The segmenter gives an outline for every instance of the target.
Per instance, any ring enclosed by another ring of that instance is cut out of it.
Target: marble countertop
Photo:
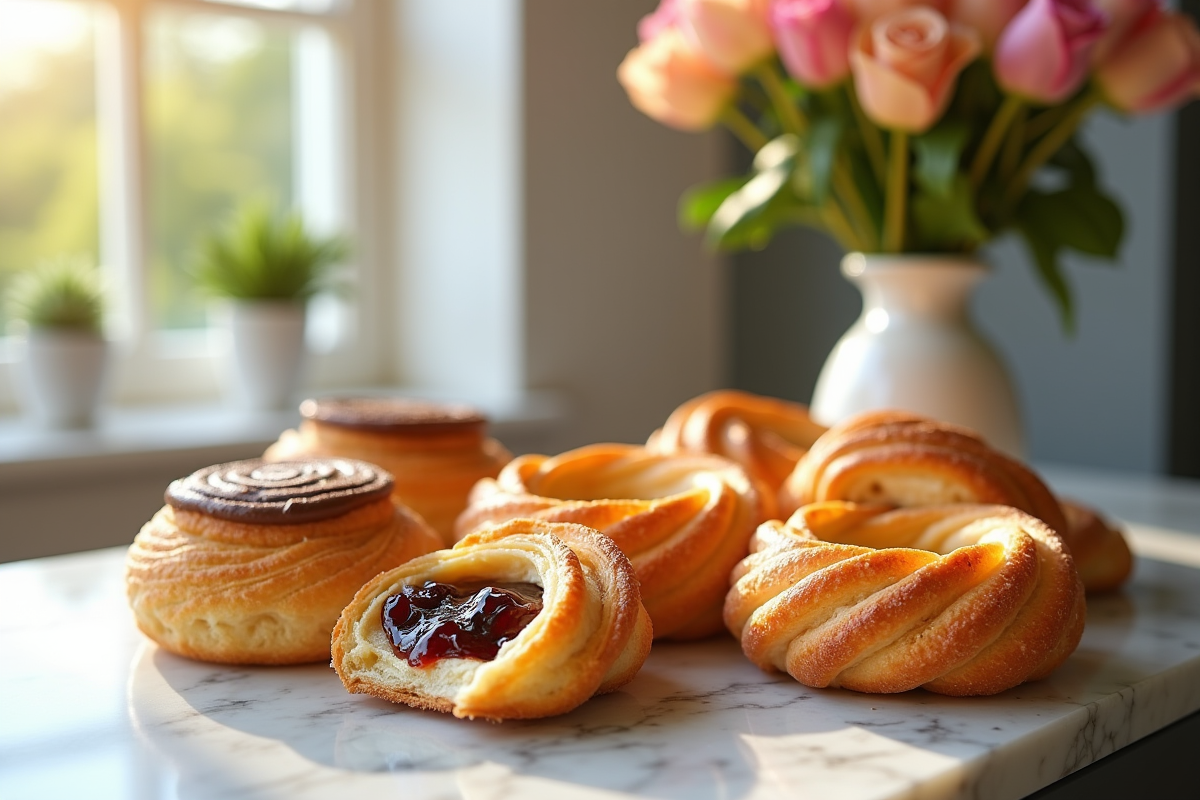
[[[783,676],[764,674],[745,660],[732,639],[656,646],[642,672],[626,688],[561,717],[532,722],[474,723],[347,694],[329,667],[239,668],[195,663],[163,652],[139,635],[124,603],[121,549],[0,565],[0,796],[7,798],[325,798],[359,793],[410,798],[680,798],[920,798],[1019,798],[1200,708],[1200,491],[1192,482],[1119,481],[1110,486],[1099,476],[1050,472],[1052,484],[1094,504],[1115,498],[1139,556],[1134,580],[1123,592],[1089,601],[1089,621],[1080,647],[1051,678],[989,698],[947,698],[919,691],[891,697],[808,689]]]

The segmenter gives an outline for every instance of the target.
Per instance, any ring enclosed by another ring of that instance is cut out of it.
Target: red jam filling
[[[382,625],[397,656],[415,667],[424,667],[444,658],[472,658],[487,661],[493,660],[504,643],[516,637],[542,610],[542,587],[527,582],[499,587],[476,583],[468,586],[427,582],[422,586],[405,586],[399,594],[390,595],[382,607]]]

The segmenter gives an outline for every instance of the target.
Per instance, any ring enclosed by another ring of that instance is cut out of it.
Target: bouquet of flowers
[[[762,248],[782,225],[807,224],[825,229],[850,251],[967,253],[1009,229],[1026,240],[1040,275],[1071,326],[1070,294],[1058,261],[1064,248],[1112,258],[1122,237],[1122,212],[1098,184],[1095,168],[1077,132],[1082,121],[1097,107],[1134,115],[1171,107],[1200,95],[1200,35],[1193,20],[1163,7],[1160,0],[665,0],[637,26],[640,43],[622,62],[617,75],[635,107],[660,123],[695,132],[723,123],[756,155],[750,173],[688,191],[680,204],[683,225],[706,229],[709,243],[721,249]]]

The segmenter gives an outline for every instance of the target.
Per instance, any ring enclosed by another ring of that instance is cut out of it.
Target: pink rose
[[[737,90],[737,80],[714,67],[674,26],[664,29],[654,38],[631,50],[617,69],[618,80],[627,92],[633,105],[652,119],[681,130],[705,130],[714,124]]]
[[[952,21],[974,28],[980,35],[986,50],[991,50],[1005,27],[1026,4],[1027,0],[953,0],[949,16]]]
[[[1002,33],[996,45],[994,67],[998,82],[1007,92],[1039,103],[1052,104],[1060,102],[1078,89],[1087,75],[1091,49],[1106,28],[1107,18],[1088,0],[1030,0]]]
[[[801,83],[814,88],[822,88],[841,82],[849,72],[848,48],[855,20],[839,0],[775,0],[770,11],[770,22],[779,54],[789,73]]]
[[[767,19],[768,0],[679,0],[680,25],[685,32],[714,64],[729,73],[737,75],[763,61],[775,51]]]
[[[926,130],[940,118],[949,100],[958,73],[980,53],[979,37],[973,30],[949,23],[941,13],[930,7],[918,6],[884,16],[869,25],[861,27],[851,46],[850,57],[856,89],[866,115],[883,127],[917,133]]]
[[[680,19],[679,0],[662,0],[654,12],[643,17],[638,23],[637,30],[640,42],[644,43],[656,38],[664,29],[678,25]]]
[[[945,14],[952,0],[847,0],[847,5],[857,19],[863,22],[870,22],[881,16],[900,10],[920,5],[929,6]]]
[[[1161,0],[1093,0],[1096,6],[1109,20],[1108,26],[1092,49],[1092,64],[1097,64],[1106,59],[1116,45],[1126,39],[1130,31],[1147,15],[1161,10]]]
[[[1096,78],[1110,103],[1123,110],[1144,113],[1176,105],[1200,95],[1200,33],[1192,19],[1177,13],[1157,9],[1143,17],[1122,42],[1116,45],[1107,59],[1098,66]]]

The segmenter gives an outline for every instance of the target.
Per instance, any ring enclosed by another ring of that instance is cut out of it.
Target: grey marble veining
[[[606,798],[625,797],[774,800],[797,798],[1018,798],[1200,708],[1200,570],[1160,560],[1139,559],[1133,584],[1120,594],[1089,600],[1089,622],[1080,647],[1054,676],[990,698],[947,698],[920,691],[890,697],[805,688],[784,675],[767,675],[748,663],[731,639],[656,645],[642,672],[622,691],[593,700],[570,714],[546,720],[493,724],[460,720],[346,693],[329,667],[246,668],[209,665],[173,656],[143,639],[133,626],[122,595],[120,551],[0,566],[0,704],[0,797],[71,796],[147,798],[307,798],[402,795],[407,798]]]

